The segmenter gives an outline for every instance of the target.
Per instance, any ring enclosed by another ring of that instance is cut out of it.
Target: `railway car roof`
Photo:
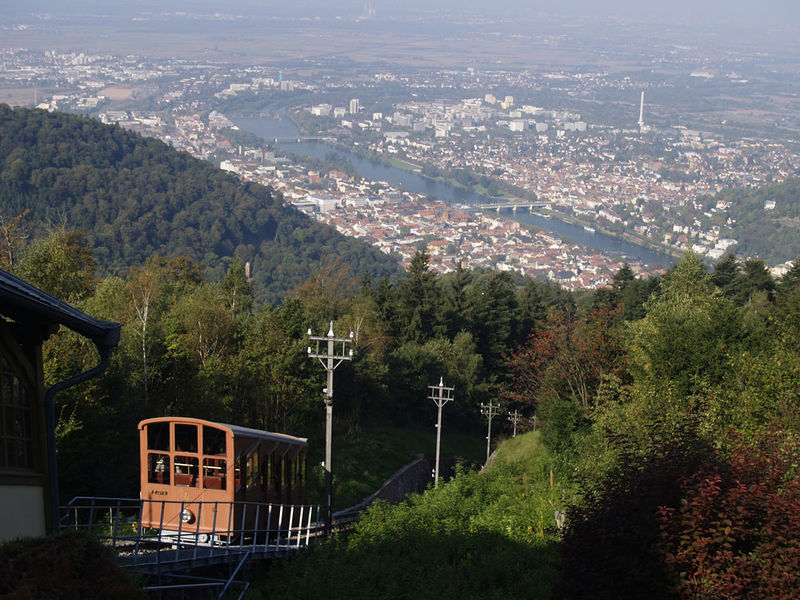
[[[139,423],[139,428],[151,422],[160,422],[179,421],[210,425],[229,429],[236,437],[245,437],[263,439],[298,445],[307,445],[308,439],[280,433],[271,432],[224,423],[218,422],[214,422],[191,417],[158,417],[144,420]]]

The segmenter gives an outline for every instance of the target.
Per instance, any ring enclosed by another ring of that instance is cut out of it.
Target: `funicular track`
[[[174,501],[91,497],[77,497],[62,510],[61,527],[79,529],[100,540],[110,548],[121,566],[135,570],[154,583],[146,588],[152,594],[203,589],[214,592],[218,598],[232,597],[231,592],[238,589],[242,597],[249,583],[235,579],[247,562],[288,556],[309,547],[322,537],[319,506],[274,504],[247,502],[178,502]],[[199,577],[193,573],[204,567],[217,567],[228,572],[226,577]],[[213,515],[212,526],[200,526],[203,514]],[[152,515],[160,515],[155,521]],[[169,517],[178,514],[181,518]]]

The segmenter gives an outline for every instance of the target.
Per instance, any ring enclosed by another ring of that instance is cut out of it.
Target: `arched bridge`
[[[542,208],[547,206],[548,202],[538,201],[512,201],[508,202],[490,202],[471,205],[476,208],[484,210],[494,210],[499,212],[504,209],[511,209],[514,213],[519,209],[533,210],[535,208]]]

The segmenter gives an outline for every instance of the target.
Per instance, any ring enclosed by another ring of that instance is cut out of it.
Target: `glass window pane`
[[[170,448],[169,443],[169,422],[157,422],[147,425],[147,439],[148,449],[155,450],[169,451]]]
[[[203,458],[203,487],[207,489],[215,489],[226,490],[226,460],[215,458]]]
[[[224,455],[226,451],[226,435],[223,430],[216,428],[207,426],[203,426],[203,454],[208,455]]]
[[[196,453],[198,446],[198,434],[196,425],[182,424],[175,424],[175,451],[190,452]]]
[[[198,487],[198,479],[199,461],[197,457],[181,456],[175,456],[175,479],[174,481],[176,486],[183,486]]]
[[[246,468],[247,466],[247,486],[248,488],[258,483],[259,479],[259,462],[258,447],[247,457]]]
[[[155,483],[169,485],[170,481],[170,458],[168,454],[150,453],[148,455],[148,481],[151,483]]]

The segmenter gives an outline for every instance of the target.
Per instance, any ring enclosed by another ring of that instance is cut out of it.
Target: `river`
[[[321,141],[281,141],[276,146],[287,152],[324,161],[329,153],[334,152],[348,160],[360,175],[371,181],[384,181],[396,186],[401,186],[413,193],[424,194],[446,202],[473,204],[491,202],[489,198],[470,191],[377,162]],[[502,211],[503,216],[544,229],[561,238],[589,248],[594,248],[654,265],[671,265],[675,260],[671,257],[602,233],[592,233],[577,225],[521,210],[516,213]],[[301,135],[292,121],[285,117],[278,119],[270,117],[241,117],[230,118],[238,127],[261,137],[273,145],[276,138],[296,138]]]

